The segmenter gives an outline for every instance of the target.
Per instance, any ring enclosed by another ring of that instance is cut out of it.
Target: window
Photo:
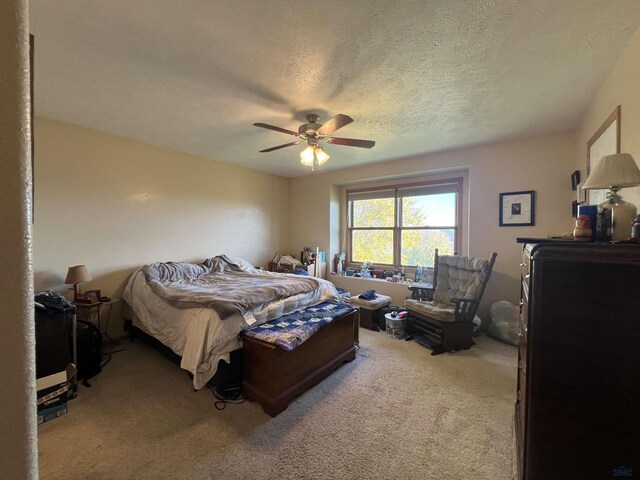
[[[459,197],[461,191],[462,179],[454,179],[442,182],[379,188],[365,191],[355,190],[347,191],[348,215],[349,263],[371,262],[376,265],[417,266],[433,266],[434,251],[437,247],[441,255],[458,253],[461,242],[459,225],[461,217],[461,207]]]

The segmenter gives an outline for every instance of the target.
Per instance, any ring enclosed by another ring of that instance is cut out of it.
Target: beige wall
[[[493,276],[479,315],[487,317],[487,309],[490,304],[503,298],[517,304],[519,296],[519,267],[521,246],[514,243],[517,236],[539,237],[573,231],[574,223],[571,214],[571,202],[574,196],[570,188],[570,176],[576,161],[575,134],[567,133],[550,135],[440,153],[325,173],[319,173],[293,179],[291,187],[291,208],[298,227],[292,230],[288,246],[288,251],[297,252],[304,246],[317,246],[330,252],[329,260],[341,247],[340,235],[336,235],[335,220],[336,186],[365,181],[372,182],[387,178],[394,179],[468,169],[469,180],[464,201],[468,210],[468,224],[463,226],[468,232],[468,255],[487,257],[493,251],[499,253]],[[536,224],[532,227],[498,227],[498,201],[500,192],[536,190]]]
[[[612,71],[585,113],[579,132],[578,138],[580,155],[576,164],[576,168],[581,170],[582,175],[586,175],[586,146],[587,142],[618,104],[621,105],[621,152],[632,154],[640,166],[640,28],[634,35]],[[624,199],[640,206],[640,187],[622,189],[620,193]]]
[[[108,296],[120,296],[128,275],[137,267],[155,261],[198,261],[223,253],[240,256],[258,265],[264,265],[285,242],[289,226],[288,211],[289,183],[287,179],[154,146],[43,118],[36,118],[34,258],[35,286],[37,291],[47,289],[65,290],[64,279],[69,266],[85,263],[93,277],[92,281],[81,285],[82,290],[99,289]],[[114,334],[122,333],[119,320],[110,331]],[[115,308],[111,319],[119,317]]]
[[[0,217],[0,288],[2,295],[0,302],[0,326],[2,333],[0,344],[0,444],[0,477],[10,479],[28,479],[37,478],[35,363],[31,259],[31,234],[28,212],[31,179],[30,158],[28,11],[26,0],[3,0],[0,4],[0,108],[0,177],[2,184],[0,191],[0,203],[2,210]]]

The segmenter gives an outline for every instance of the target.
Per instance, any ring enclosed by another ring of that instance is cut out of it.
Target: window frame
[[[417,265],[402,265],[401,260],[402,243],[401,239],[403,230],[454,230],[454,254],[457,255],[461,253],[462,239],[463,203],[463,177],[458,177],[426,181],[414,183],[385,185],[375,187],[346,190],[346,240],[347,266],[360,266],[364,262],[354,261],[352,257],[353,251],[353,231],[368,231],[393,230],[393,264],[373,263],[377,266],[413,268]],[[420,187],[435,187],[436,186],[455,185],[456,201],[456,226],[444,226],[432,227],[427,226],[411,227],[405,227],[400,225],[402,217],[402,197],[398,194],[401,189]],[[381,191],[382,190],[393,190],[393,197],[387,197],[394,199],[394,225],[390,227],[353,227],[354,221],[354,214],[350,199],[350,194]]]

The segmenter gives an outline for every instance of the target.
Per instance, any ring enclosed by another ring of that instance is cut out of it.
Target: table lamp
[[[636,206],[623,200],[617,191],[622,188],[640,185],[640,170],[631,155],[627,153],[604,155],[597,162],[583,185],[582,189],[610,189],[607,193],[607,200],[598,206],[598,234],[605,229],[610,232],[612,241],[621,241],[630,238],[633,220],[637,213]]]
[[[78,265],[76,266],[69,267],[67,275],[65,281],[66,284],[73,284],[74,298],[73,302],[77,302],[79,292],[78,289],[78,284],[92,280],[92,278],[87,269],[85,265]]]

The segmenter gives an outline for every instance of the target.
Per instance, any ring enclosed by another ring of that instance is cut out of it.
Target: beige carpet
[[[117,353],[89,389],[81,386],[78,398],[70,402],[68,415],[39,426],[40,470],[42,479],[289,479],[306,478],[329,479],[512,479],[514,470],[513,409],[516,386],[516,349],[483,335],[471,350],[432,357],[427,349],[416,343],[389,339],[385,334],[361,330],[361,348],[354,363],[346,364],[321,383],[292,402],[287,410],[274,419],[264,414],[259,404],[247,402],[215,410],[211,391],[193,391],[188,375],[148,346],[138,343],[128,344],[126,351]]]

